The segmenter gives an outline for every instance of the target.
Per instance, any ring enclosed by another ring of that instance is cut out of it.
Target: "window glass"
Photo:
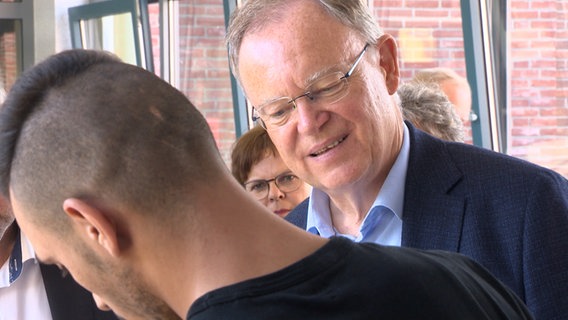
[[[464,78],[467,77],[463,38],[460,0],[434,1],[407,1],[369,0],[368,4],[385,33],[391,34],[397,41],[399,48],[399,61],[401,76],[401,83],[411,80],[419,69],[440,67],[451,69]],[[471,121],[467,118],[464,123],[466,143],[473,143],[472,138]]]
[[[143,51],[140,47],[140,41],[142,37],[142,25],[146,20],[141,14],[138,9],[138,4],[137,0],[114,0],[112,1],[95,2],[72,7],[68,8],[69,16],[69,22],[71,29],[71,33],[72,47],[77,48],[104,50],[114,53],[124,61],[136,65],[152,70],[151,66],[147,66]]]
[[[90,49],[105,50],[114,53],[124,61],[135,65],[137,64],[136,57],[136,51],[134,42],[135,36],[132,26],[131,17],[130,13],[124,13],[108,16],[106,16],[96,19],[83,20],[80,22],[83,46],[82,47],[86,49]]]
[[[150,42],[152,46],[152,52],[154,71],[156,75],[161,76],[161,55],[160,48],[161,50],[160,27],[160,7],[158,2],[153,3],[148,3],[148,17],[150,30]]]
[[[169,45],[171,49],[166,57],[173,68],[169,76],[170,82],[183,92],[207,119],[225,162],[229,164],[231,146],[236,138],[232,95],[227,50],[224,42],[225,32],[225,22],[223,0],[180,0],[170,2],[169,10]],[[152,23],[156,19],[151,17],[152,35],[157,34],[155,28],[160,24]],[[157,43],[156,39],[153,44]]]
[[[502,16],[491,16],[492,27],[504,30],[493,30],[501,33],[495,39],[493,53],[505,52],[504,66],[491,74],[505,74],[505,83],[495,79],[500,96],[505,97],[499,111],[505,119],[500,131],[506,144],[504,149],[506,153],[552,169],[568,177],[568,6],[566,1],[541,1],[507,0]],[[401,81],[407,81],[420,69],[440,66],[452,68],[461,75],[466,76],[464,47],[460,4],[460,0],[434,1],[411,1],[399,2],[383,0],[369,0],[369,4],[382,28],[396,38],[399,44]],[[471,125],[466,123],[468,142],[471,143]],[[487,1],[487,7],[495,7],[493,1]],[[493,10],[491,14],[496,15],[499,11]]]
[[[507,50],[507,70],[509,88],[507,106],[508,128],[507,133],[508,149],[507,153],[553,169],[568,177],[568,3],[564,1],[542,1],[508,0],[508,35]]]

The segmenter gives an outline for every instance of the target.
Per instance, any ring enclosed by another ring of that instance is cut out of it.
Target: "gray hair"
[[[401,85],[397,91],[400,99],[400,103],[404,119],[409,121],[418,128],[438,138],[449,141],[464,142],[464,129],[462,121],[456,112],[455,108],[441,89],[435,84],[430,84],[418,82],[409,82]]]
[[[235,76],[239,78],[238,66],[240,46],[245,35],[260,30],[270,23],[278,22],[284,10],[294,1],[291,0],[248,0],[240,7],[234,11],[230,19],[226,39],[226,43],[228,47],[231,68]],[[384,33],[376,22],[374,17],[365,4],[359,0],[300,0],[303,1],[316,1],[320,6],[326,10],[332,18],[336,19],[347,27],[357,31],[365,41],[371,44],[376,44],[377,39]]]

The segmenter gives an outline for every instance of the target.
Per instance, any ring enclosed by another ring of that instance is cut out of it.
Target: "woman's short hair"
[[[234,144],[231,155],[231,170],[233,175],[242,186],[247,180],[251,170],[254,165],[266,157],[271,155],[275,156],[279,153],[265,130],[259,126],[255,126],[240,137]]]

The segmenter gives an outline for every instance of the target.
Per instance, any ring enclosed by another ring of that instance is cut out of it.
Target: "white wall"
[[[67,49],[71,49],[71,41],[68,16],[67,12],[68,8],[88,3],[88,0],[55,0],[55,26],[56,30],[55,35],[55,47],[56,53]]]

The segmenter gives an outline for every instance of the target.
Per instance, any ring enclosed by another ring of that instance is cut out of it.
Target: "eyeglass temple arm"
[[[367,42],[363,49],[358,56],[356,60],[353,64],[352,66],[347,73],[346,73],[344,77],[347,78],[352,74],[359,63],[359,62],[363,57],[363,56],[367,49],[369,45]]]

